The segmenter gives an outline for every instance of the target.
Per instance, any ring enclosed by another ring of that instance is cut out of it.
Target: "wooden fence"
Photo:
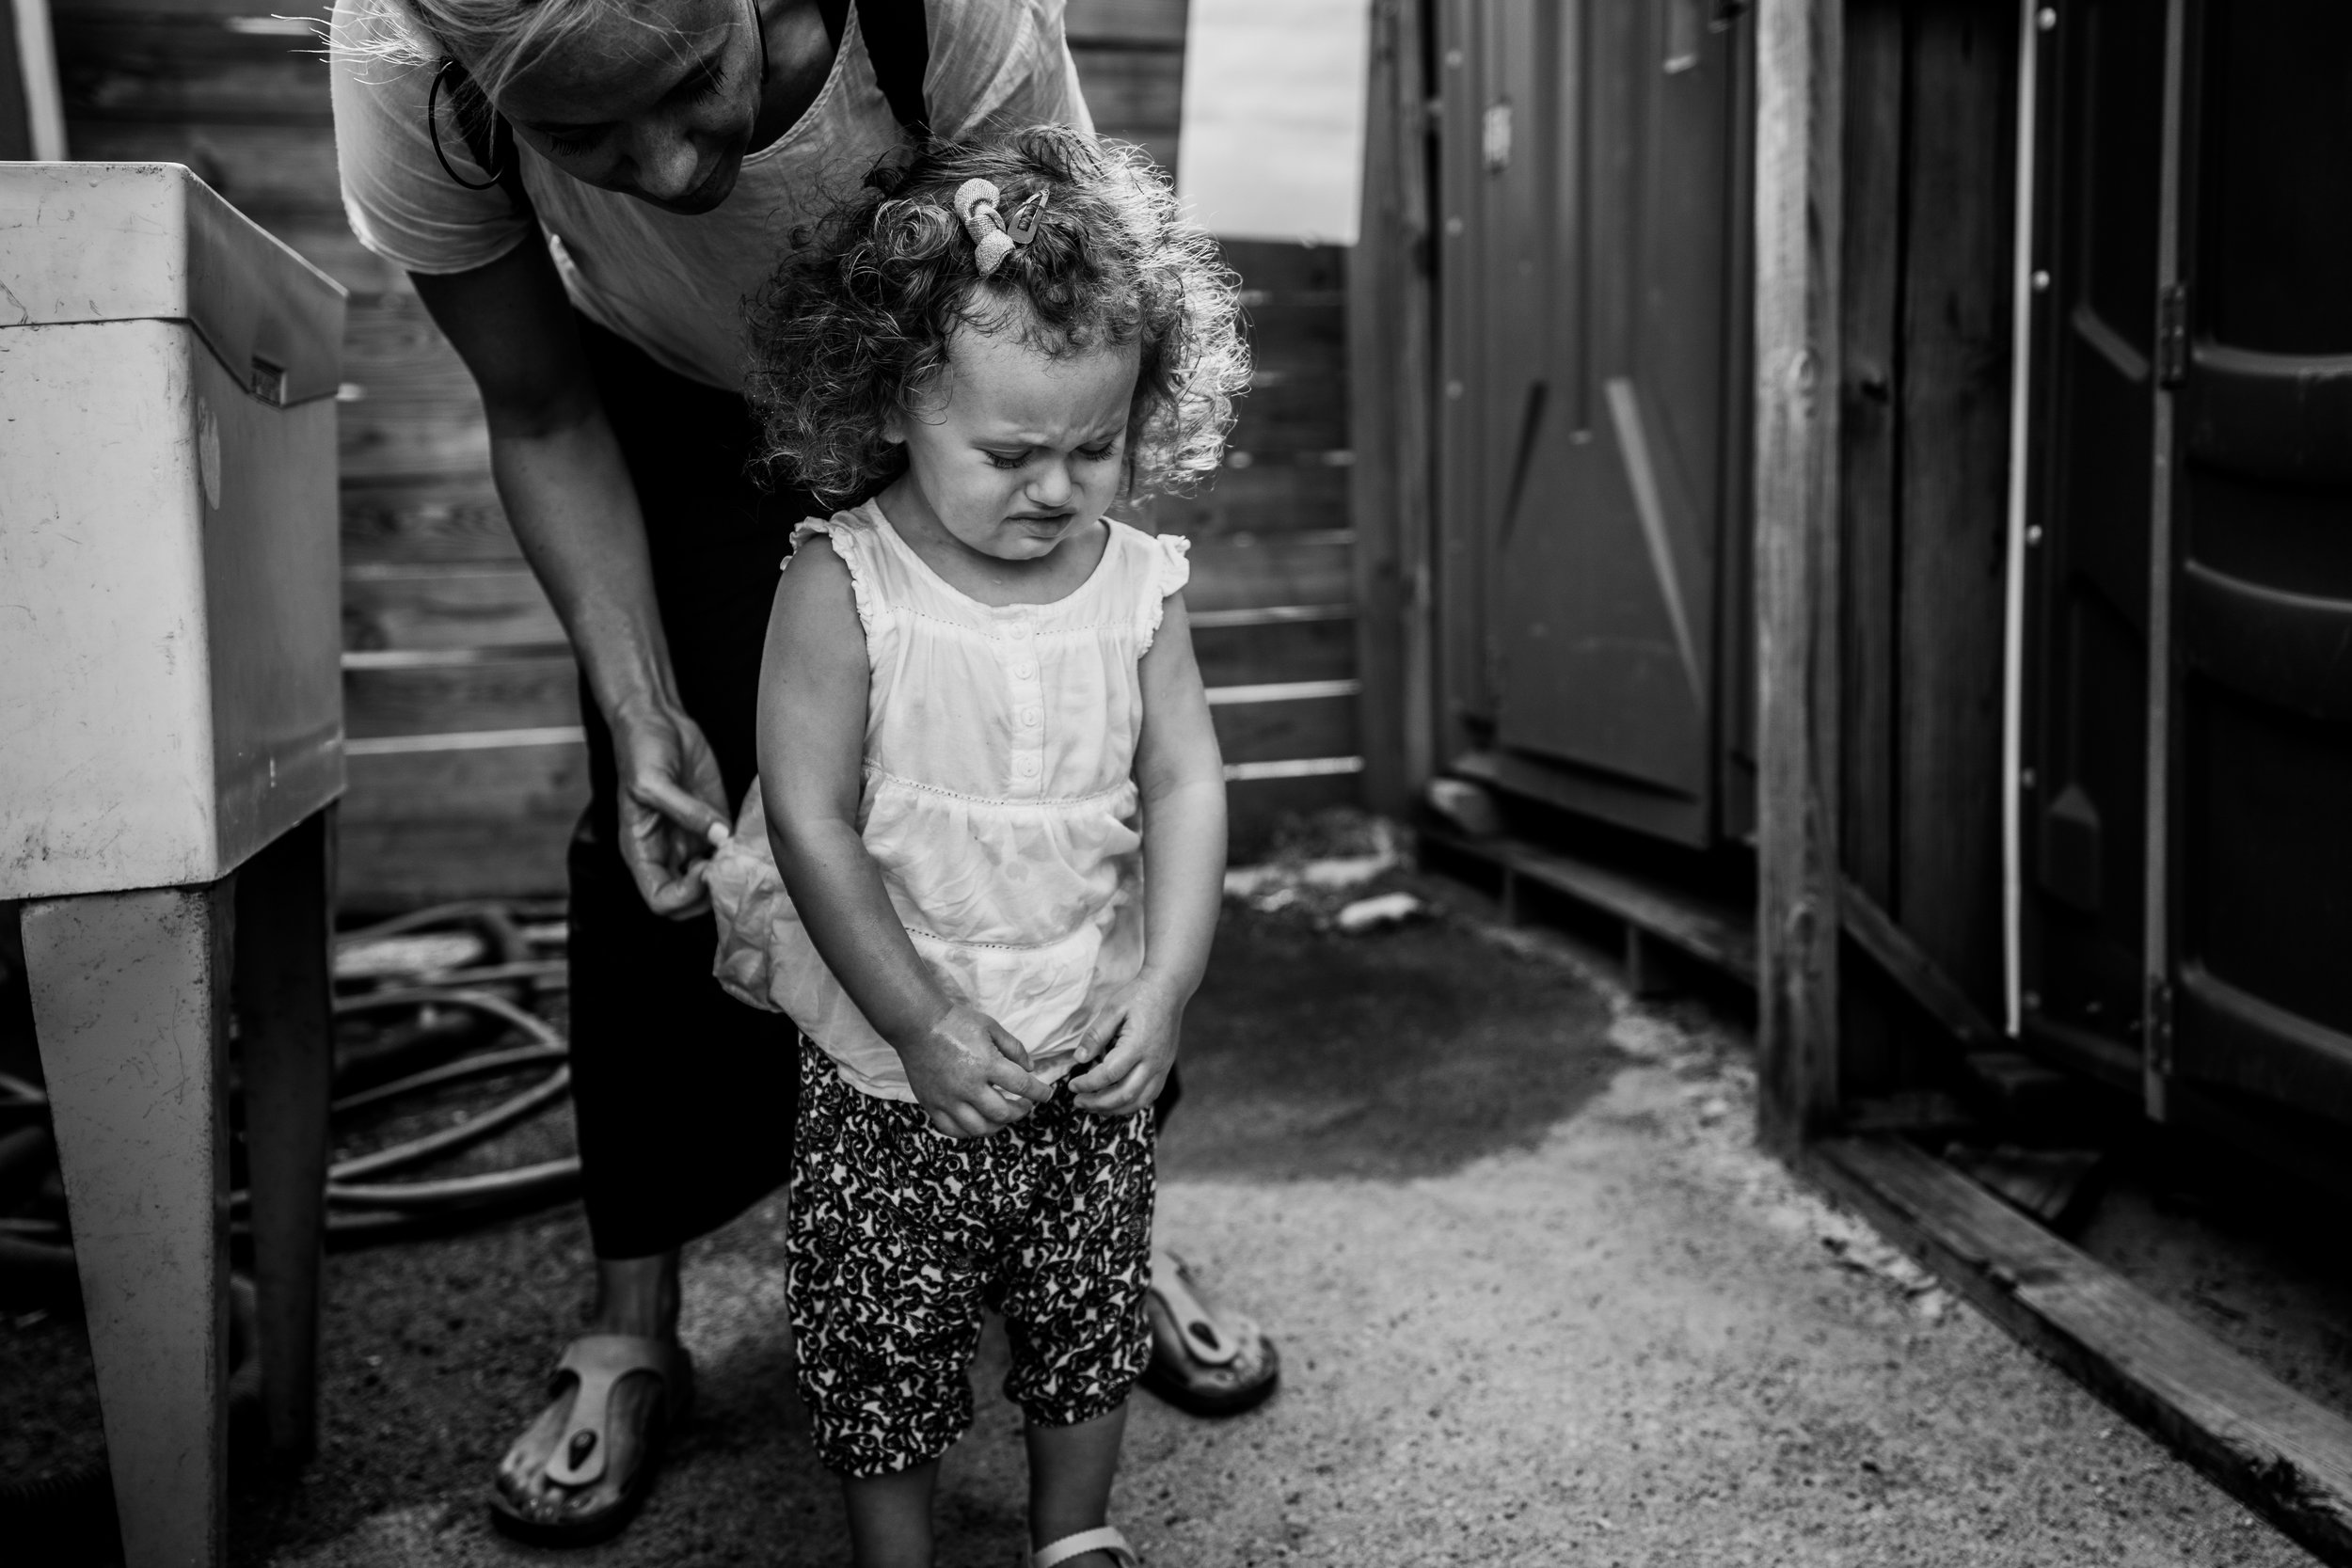
[[[312,30],[324,4],[273,14],[257,0],[55,0],[72,158],[179,161],[352,290],[341,423],[346,693],[352,786],[342,808],[342,880],[346,907],[383,910],[445,897],[560,892],[564,845],[586,792],[574,671],[559,625],[522,560],[489,483],[486,436],[470,380],[400,272],[363,251],[348,232],[338,198],[326,73]],[[1191,605],[1234,791],[1237,840],[1246,851],[1279,812],[1354,798],[1358,771],[1344,377],[1344,252],[1285,245],[1234,245],[1248,291],[1261,370],[1226,471],[1203,496],[1158,503],[1155,523],[1197,539]],[[1184,69],[1185,0],[1072,0],[1068,15],[1073,52],[1100,130],[1140,144],[1173,166]]]

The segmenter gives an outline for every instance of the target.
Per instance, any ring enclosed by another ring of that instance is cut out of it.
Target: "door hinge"
[[[2155,354],[2158,385],[2169,389],[2184,384],[2189,368],[2189,291],[2185,280],[2162,286],[2158,294]]]
[[[2173,1069],[2174,1025],[2173,987],[2167,978],[2151,978],[2147,985],[2144,1032],[2150,1065],[2158,1074],[2170,1076]]]

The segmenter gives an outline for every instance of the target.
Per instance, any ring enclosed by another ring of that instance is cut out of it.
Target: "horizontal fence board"
[[[1357,704],[1352,695],[1302,701],[1217,705],[1211,709],[1225,764],[1232,764],[1354,755],[1357,751]]]
[[[1181,52],[1098,46],[1073,39],[1071,51],[1089,112],[1100,128],[1114,125],[1161,128],[1172,135],[1180,125],[1184,56]]]
[[[1295,376],[1260,370],[1255,385],[1239,404],[1239,416],[1229,436],[1229,451],[1248,453],[1253,464],[1261,457],[1279,462],[1295,458],[1324,460],[1327,453],[1346,451],[1350,440],[1343,373],[1337,369]]]
[[[546,647],[565,642],[565,634],[543,591],[526,567],[496,568],[417,566],[346,569],[343,621],[345,648],[358,650]]]
[[[1332,294],[1344,293],[1346,247],[1326,245],[1306,245],[1278,241],[1221,241],[1228,263],[1241,275],[1246,291],[1271,297],[1286,293],[1303,291]]]
[[[340,405],[340,453],[344,483],[461,479],[475,487],[487,483],[488,439],[478,393],[469,372],[413,293],[354,301],[348,318],[343,375],[350,399]]]
[[[341,814],[349,820],[414,822],[477,819],[518,822],[536,818],[572,820],[584,806],[587,796],[586,747],[572,740],[550,744],[448,748],[353,755],[348,760],[349,784]]]
[[[580,724],[577,669],[567,651],[418,667],[344,670],[345,732],[356,738],[435,733],[527,729]]]
[[[1187,608],[1214,611],[1273,606],[1346,604],[1352,601],[1352,536],[1337,531],[1289,538],[1279,534],[1230,539],[1204,539],[1191,552],[1192,574],[1186,593]]]
[[[136,124],[188,121],[325,127],[332,125],[328,70],[315,40],[232,31],[220,19],[114,12],[61,17],[55,32],[65,114],[71,121]]]
[[[1253,451],[1245,467],[1224,467],[1194,495],[1159,497],[1152,501],[1150,515],[1157,531],[1184,534],[1204,545],[1213,538],[1244,534],[1258,536],[1344,531],[1350,523],[1348,469],[1318,454],[1306,462],[1294,457],[1259,461]]]
[[[1073,49],[1089,44],[1152,44],[1181,50],[1185,40],[1188,6],[1185,0],[1070,0],[1065,16],[1065,28]]]
[[[484,897],[557,897],[566,894],[565,853],[576,817],[548,816],[522,822],[483,819],[423,822],[356,819],[347,810],[339,816],[337,902],[349,914],[389,913],[452,900]]]
[[[327,127],[214,124],[185,120],[136,124],[83,119],[68,122],[69,150],[77,161],[163,161],[186,165],[224,198],[267,226],[275,217],[295,214],[342,215],[332,133]]]
[[[474,481],[460,477],[384,483],[345,482],[341,498],[342,548],[345,566],[443,562],[521,562],[520,549],[485,472]]]
[[[1195,627],[1192,641],[1204,684],[1215,688],[1267,682],[1347,678],[1355,673],[1355,627],[1351,620],[1334,619],[1306,622],[1279,622],[1258,626]]]
[[[255,27],[279,24],[278,18],[297,18],[324,24],[332,7],[315,0],[292,5],[274,0],[139,0],[138,4],[105,3],[102,0],[50,0],[53,22],[61,30],[69,23],[103,21],[118,18],[151,18],[172,21],[211,20],[224,24],[236,19]]]

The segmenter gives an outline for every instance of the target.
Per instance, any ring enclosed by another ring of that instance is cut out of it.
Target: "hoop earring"
[[[434,74],[428,90],[427,119],[428,136],[438,162],[451,180],[464,188],[473,191],[486,191],[501,187],[506,174],[505,158],[497,155],[497,137],[493,137],[494,160],[498,166],[486,171],[488,178],[479,182],[468,180],[458,173],[446,155],[438,132],[437,102],[444,79],[453,71],[464,75],[458,61],[453,56],[445,59]],[[456,90],[453,87],[452,93],[454,100]]]

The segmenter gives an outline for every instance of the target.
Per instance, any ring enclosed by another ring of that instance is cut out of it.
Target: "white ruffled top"
[[[1187,542],[1111,521],[1103,559],[1082,587],[1055,603],[987,607],[946,583],[902,541],[874,501],[799,527],[793,543],[824,533],[850,574],[871,669],[859,826],[915,950],[945,987],[1023,1039],[1041,1078],[1064,1076],[1097,1005],[1140,970],[1144,945],[1138,796],[1132,765],[1144,717],[1138,665],[1160,626],[1166,599],[1188,580]],[[714,855],[708,879],[719,929],[718,979],[738,999],[785,1012],[833,1058],[849,1085],[881,1099],[914,1099],[897,1053],[871,1027],[817,953],[777,875],[757,786],[748,793],[732,839]]]

